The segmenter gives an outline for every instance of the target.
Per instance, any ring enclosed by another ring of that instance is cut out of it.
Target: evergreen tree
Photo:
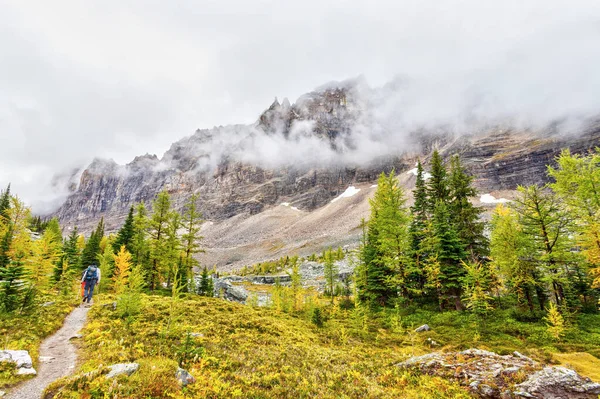
[[[134,208],[132,205],[122,227],[118,232],[116,237],[112,245],[114,253],[118,252],[124,244],[129,253],[133,253],[133,241],[135,232],[134,219]]]
[[[429,219],[427,208],[428,201],[423,168],[420,160],[417,164],[417,178],[413,195],[415,201],[410,210],[412,217],[409,230],[410,236],[410,247],[417,275],[412,277],[418,282],[418,288],[422,290],[424,285],[423,274],[423,249],[421,244],[425,238],[427,226]]]
[[[477,192],[472,185],[473,177],[467,173],[461,164],[459,156],[455,155],[451,159],[450,176],[448,181],[449,185],[450,201],[449,206],[452,222],[456,230],[465,250],[471,257],[475,261],[489,254],[489,243],[484,234],[484,222],[480,219],[483,209],[474,206],[469,199],[476,196]]]
[[[203,296],[214,297],[214,287],[213,283],[212,278],[209,274],[208,269],[204,266],[201,276],[200,281],[198,287],[198,294]]]
[[[462,286],[461,282],[465,272],[464,268],[461,261],[465,259],[465,254],[463,246],[453,225],[451,219],[447,206],[442,202],[438,202],[434,212],[432,220],[433,248],[434,257],[439,263],[440,280],[442,293],[446,296],[454,300],[454,304],[457,310],[462,310],[463,308],[460,298],[462,294]]]
[[[434,213],[436,208],[439,203],[448,204],[450,197],[450,193],[448,185],[448,178],[446,169],[443,163],[442,159],[437,150],[434,150],[431,160],[431,176],[428,181],[427,184],[428,210],[430,214]]]
[[[77,267],[81,263],[79,258],[80,254],[77,246],[78,234],[77,226],[75,227],[69,236],[63,241],[62,250],[63,255],[59,262],[58,261],[54,269],[52,281],[55,283],[61,282],[62,273],[66,270],[72,270]]]
[[[28,274],[26,269],[23,264],[22,253],[13,259],[8,266],[0,268],[0,312],[10,313],[18,310],[22,311],[32,305],[35,292],[33,288],[28,282]]]
[[[86,243],[81,256],[81,268],[82,270],[93,264],[97,264],[97,256],[101,253],[101,249],[100,244],[104,235],[104,222],[102,217],[96,228],[91,234],[87,242]]]

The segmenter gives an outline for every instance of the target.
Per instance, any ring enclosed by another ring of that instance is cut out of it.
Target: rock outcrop
[[[416,370],[426,374],[439,376],[453,380],[467,387],[472,394],[478,397],[488,399],[530,398],[549,399],[596,399],[600,393],[600,384],[594,383],[589,378],[581,377],[576,371],[557,366],[553,367],[547,367],[517,352],[502,356],[492,352],[476,349],[471,349],[460,352],[452,353],[436,352],[412,358],[399,364],[400,368]]]
[[[101,217],[105,218],[106,231],[114,231],[120,227],[131,205],[140,202],[150,204],[158,192],[165,190],[170,193],[175,207],[181,209],[192,194],[199,194],[198,207],[206,219],[218,224],[242,215],[259,215],[283,203],[299,212],[314,212],[322,208],[352,185],[372,186],[381,172],[395,171],[402,173],[413,168],[417,157],[426,162],[432,149],[437,147],[445,158],[460,152],[465,164],[475,174],[477,187],[486,192],[542,182],[546,179],[546,167],[566,146],[576,152],[582,152],[600,145],[600,125],[591,125],[574,135],[566,136],[550,130],[533,132],[506,128],[494,128],[468,135],[442,129],[433,133],[419,131],[412,133],[398,132],[406,136],[406,143],[395,145],[392,152],[383,141],[363,157],[361,150],[381,139],[381,128],[372,120],[378,104],[363,96],[370,90],[359,80],[330,85],[301,96],[295,103],[275,101],[252,125],[236,125],[196,131],[193,135],[175,142],[162,158],[152,155],[138,156],[128,165],[118,165],[112,161],[96,159],[83,171],[70,174],[70,180],[79,177],[78,185],[69,184],[72,193],[55,213],[68,229],[77,226],[84,233],[90,232]],[[222,267],[239,261],[237,251],[232,247],[231,262],[222,253],[219,259],[202,259]],[[333,243],[306,234],[298,238],[322,248]],[[313,146],[307,155],[294,155],[298,146],[308,140]],[[259,150],[276,144],[285,146],[290,154],[279,154],[278,148],[258,154]],[[273,222],[261,231],[261,240],[279,227]],[[204,237],[213,242],[220,240],[209,231]],[[337,239],[347,236],[348,231],[339,231]],[[326,149],[326,157],[314,149]],[[361,216],[356,219],[354,226],[359,225]],[[265,158],[278,158],[277,163]]]
[[[28,351],[24,350],[4,350],[0,352],[0,362],[6,362],[14,364],[17,375],[36,375],[37,373],[33,367],[33,363]]]

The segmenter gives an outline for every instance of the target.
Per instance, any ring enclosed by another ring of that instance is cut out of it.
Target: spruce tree
[[[204,266],[201,276],[197,291],[199,295],[211,297],[215,296],[214,295],[214,287],[212,279],[209,275],[208,269]]]
[[[481,220],[482,208],[476,207],[471,203],[470,198],[475,197],[477,193],[476,189],[472,186],[473,176],[469,175],[461,164],[459,156],[455,155],[451,159],[450,175],[448,180],[449,186],[449,195],[450,201],[449,206],[452,222],[456,230],[465,250],[471,257],[475,261],[489,254],[489,242],[484,233],[484,222]]]
[[[439,202],[434,211],[432,222],[432,233],[435,237],[434,239],[435,245],[433,249],[440,268],[440,281],[442,293],[454,300],[454,304],[457,310],[462,310],[463,308],[460,298],[462,294],[462,279],[465,274],[465,271],[461,261],[466,258],[463,246],[453,225],[447,206],[443,202]]]
[[[32,304],[34,291],[30,284],[27,283],[28,275],[21,256],[18,256],[5,267],[0,267],[0,311],[9,313],[26,308]]]
[[[409,230],[410,240],[410,248],[412,259],[414,265],[413,272],[410,278],[416,282],[416,289],[423,292],[425,284],[424,258],[427,256],[423,249],[422,243],[426,236],[426,232],[429,221],[428,204],[427,188],[424,177],[424,170],[420,161],[417,162],[417,173],[415,187],[413,191],[414,204],[410,209],[412,218],[410,224]]]
[[[123,225],[117,234],[115,240],[112,245],[113,251],[114,253],[120,251],[121,246],[125,245],[126,249],[129,253],[133,253],[133,240],[135,232],[134,221],[134,208],[132,205],[127,216]]]
[[[434,150],[431,160],[431,176],[427,183],[427,192],[429,213],[433,214],[438,203],[448,204],[450,196],[448,185],[448,178],[446,169],[443,163],[442,159],[437,150]]]
[[[91,233],[90,237],[86,243],[81,256],[81,269],[84,269],[93,264],[97,264],[97,257],[101,252],[100,244],[104,235],[104,222],[102,217],[95,230]]]

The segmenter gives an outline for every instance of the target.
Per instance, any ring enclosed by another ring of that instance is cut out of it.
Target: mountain
[[[570,148],[574,152],[583,152],[600,144],[600,124],[580,124],[569,132],[550,124],[544,128],[516,128],[511,125],[481,125],[463,132],[446,125],[408,130],[396,122],[403,111],[384,102],[390,86],[375,91],[359,79],[329,84],[302,96],[293,105],[285,98],[281,103],[276,99],[259,117],[254,125],[237,125],[198,130],[192,135],[174,143],[162,158],[148,154],[137,157],[128,165],[119,165],[111,160],[95,159],[83,172],[72,193],[54,214],[69,228],[76,226],[88,233],[100,217],[104,216],[108,232],[119,227],[131,205],[138,202],[150,203],[158,191],[168,190],[176,207],[181,207],[193,192],[201,195],[198,204],[206,220],[203,230],[207,252],[199,257],[204,264],[233,268],[295,252],[304,255],[319,251],[327,246],[352,245],[358,241],[360,220],[368,216],[368,199],[379,174],[396,169],[404,186],[411,189],[415,178],[411,170],[418,158],[426,163],[433,148],[438,148],[444,157],[459,153],[476,178],[476,185],[482,193],[491,193],[509,198],[516,186],[546,181],[546,164],[551,164],[563,148]]]

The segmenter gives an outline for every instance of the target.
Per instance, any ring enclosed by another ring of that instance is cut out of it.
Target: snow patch
[[[296,211],[300,211],[301,210],[296,207],[292,206],[289,205],[292,205],[288,202],[284,202],[279,205],[281,206],[290,207],[291,209]]]
[[[490,194],[482,194],[480,198],[480,202],[484,203],[497,204],[510,202],[510,200],[503,198],[496,198]]]
[[[418,169],[416,168],[414,168],[405,173],[409,174],[411,173],[415,176],[419,175],[418,174]],[[426,180],[430,179],[432,177],[430,173],[426,172],[423,172],[423,179]]]
[[[335,202],[340,199],[342,198],[346,198],[351,197],[358,193],[361,189],[358,189],[353,186],[351,186],[347,188],[344,193],[332,200],[331,203]]]

